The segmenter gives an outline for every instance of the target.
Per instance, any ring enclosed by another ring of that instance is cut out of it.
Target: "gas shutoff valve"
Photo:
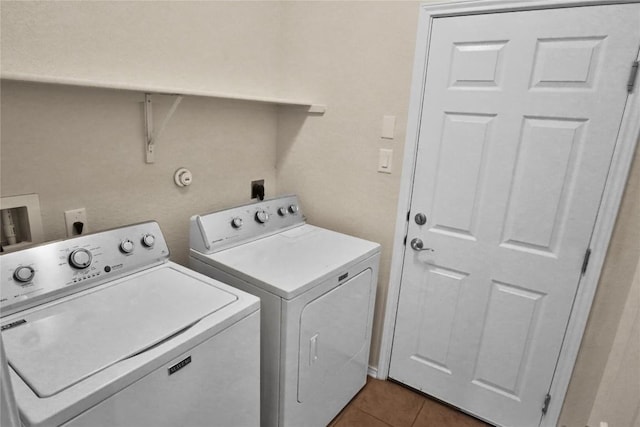
[[[174,180],[177,186],[182,187],[188,186],[192,183],[193,177],[191,172],[187,169],[183,167],[184,168],[180,168],[175,172],[174,176]]]

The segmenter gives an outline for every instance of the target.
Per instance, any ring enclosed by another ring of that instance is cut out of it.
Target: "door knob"
[[[424,248],[424,244],[422,240],[418,238],[415,238],[411,240],[410,245],[413,250],[418,251],[427,251],[434,252],[434,249],[430,248]]]
[[[416,224],[420,225],[424,225],[427,221],[427,218],[425,214],[423,213],[419,213],[417,214],[416,214],[414,219],[415,219]]]

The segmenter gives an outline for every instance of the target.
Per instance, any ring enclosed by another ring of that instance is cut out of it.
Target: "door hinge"
[[[410,211],[407,212],[407,218],[406,216],[407,223],[410,219]]]
[[[542,414],[545,416],[548,410],[551,398],[551,396],[548,392],[545,397],[542,408]]]
[[[629,77],[628,84],[627,82],[628,93],[632,93],[634,89],[636,79],[638,72],[638,70],[640,63],[639,61],[633,61]]]
[[[407,239],[407,235],[404,236],[403,245],[407,246],[406,245]]]
[[[589,248],[588,248],[585,253],[581,270],[581,275],[584,275],[587,269],[591,253],[591,249]]]

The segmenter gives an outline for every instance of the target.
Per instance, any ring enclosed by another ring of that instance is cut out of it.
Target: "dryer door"
[[[349,388],[350,384],[343,384],[353,378],[365,378],[367,369],[369,344],[371,299],[375,293],[373,288],[372,271],[367,269],[332,290],[310,302],[304,308],[301,315],[299,350],[298,402],[302,403],[320,390],[326,392],[325,387],[338,389]]]

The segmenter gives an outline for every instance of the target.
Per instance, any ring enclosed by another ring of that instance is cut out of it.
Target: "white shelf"
[[[146,134],[145,139],[146,163],[154,163],[156,142],[159,138],[164,128],[184,96],[195,96],[237,100],[272,104],[282,106],[305,108],[307,113],[324,114],[326,110],[326,105],[316,104],[310,102],[280,98],[262,97],[255,97],[243,95],[185,89],[185,88],[144,86],[129,83],[105,82],[71,78],[13,73],[1,73],[0,78],[6,80],[35,83],[67,85],[106,89],[133,91],[145,93],[145,126]],[[158,129],[154,130],[152,115],[152,107],[151,94],[171,95],[177,97]]]
[[[158,94],[207,97],[247,101],[273,104],[282,106],[303,107],[307,108],[307,112],[322,114],[326,111],[326,105],[305,101],[271,97],[253,96],[216,92],[205,91],[173,87],[163,87],[145,86],[121,82],[105,82],[64,77],[59,77],[13,73],[1,73],[0,78],[4,80],[67,85],[140,92]]]

